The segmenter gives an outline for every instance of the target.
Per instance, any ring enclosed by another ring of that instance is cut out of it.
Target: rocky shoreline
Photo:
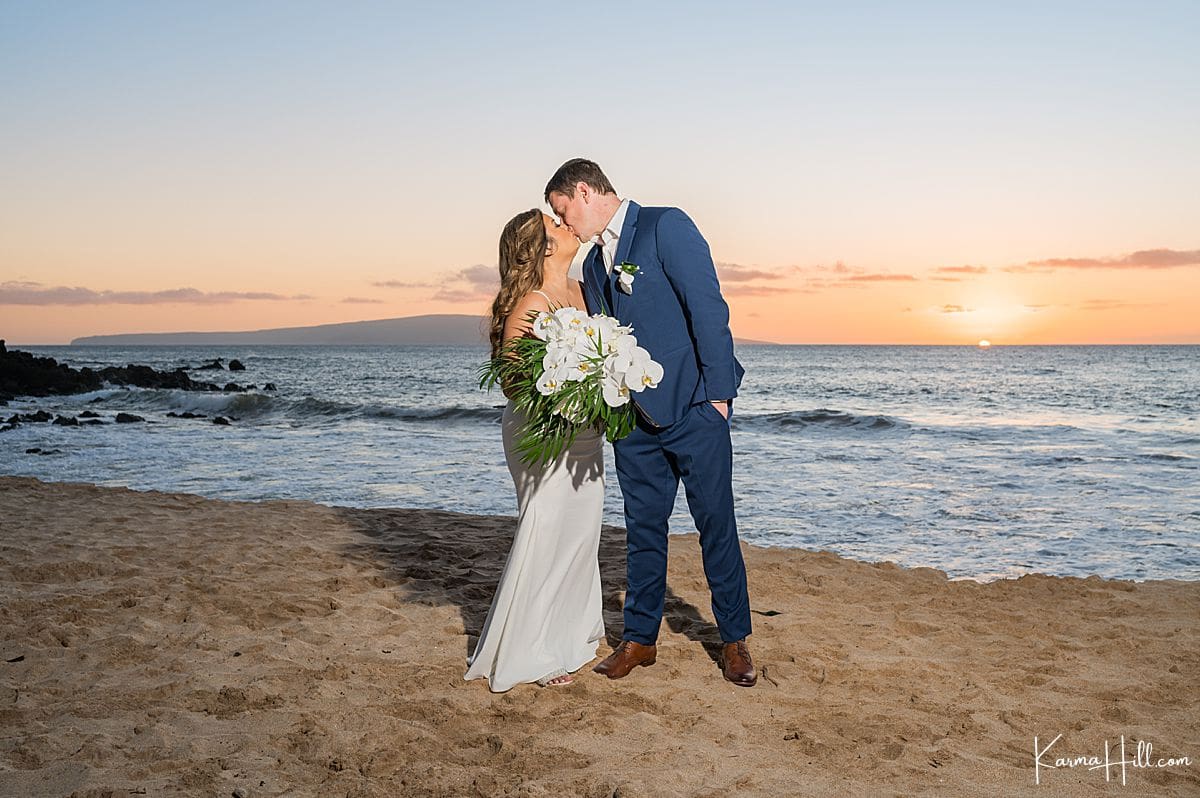
[[[19,350],[9,350],[0,338],[0,407],[19,397],[49,397],[84,393],[112,386],[211,392],[242,392],[260,389],[255,384],[243,385],[232,381],[223,384],[193,379],[188,371],[245,371],[245,365],[233,358],[226,366],[220,357],[195,366],[181,366],[169,371],[131,363],[124,366],[109,366],[97,370],[87,367],[76,369],[51,357],[43,357]],[[76,416],[52,414],[42,409],[30,413],[14,413],[0,423],[0,432],[10,430],[23,423],[48,423],[65,426],[108,424],[97,412],[85,411]],[[128,413],[116,413],[113,423],[134,423],[147,421],[144,417]],[[190,418],[206,418],[202,413],[166,413],[169,417]],[[218,416],[211,420],[213,424],[226,425],[237,418]],[[262,390],[276,391],[275,383],[264,383]]]

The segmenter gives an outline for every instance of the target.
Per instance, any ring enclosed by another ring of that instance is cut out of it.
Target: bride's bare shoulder
[[[551,311],[552,309],[547,298],[537,291],[531,291],[517,301],[505,322],[505,337],[507,338],[529,330],[533,315],[543,311]]]
[[[538,290],[532,290],[519,299],[514,308],[513,315],[519,315],[523,317],[530,312],[549,311],[553,310],[550,300],[545,294]]]

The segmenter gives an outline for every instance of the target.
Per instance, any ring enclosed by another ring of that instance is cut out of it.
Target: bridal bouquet
[[[630,401],[630,393],[657,387],[664,370],[637,341],[630,326],[621,326],[614,318],[601,314],[592,315],[568,306],[555,310],[532,313],[528,318],[532,335],[513,338],[480,371],[480,387],[489,389],[497,383],[510,387],[515,407],[528,418],[520,432],[517,447],[524,462],[531,466],[549,464],[571,445],[580,429],[591,428],[604,432],[610,442],[626,437],[635,427],[635,411]]]

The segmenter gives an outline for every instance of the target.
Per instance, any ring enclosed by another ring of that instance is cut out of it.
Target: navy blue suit
[[[584,293],[589,312],[605,312],[632,327],[639,344],[665,369],[659,385],[631,395],[639,420],[632,434],[614,443],[615,465],[623,495],[627,535],[627,582],[623,638],[648,645],[656,642],[662,618],[666,585],[668,522],[681,480],[700,538],[704,568],[712,599],[712,608],[723,642],[733,642],[752,633],[745,567],[738,542],[732,490],[732,452],[729,423],[709,401],[730,400],[730,411],[745,371],[734,355],[728,307],[722,296],[709,247],[690,218],[679,208],[642,206],[630,201],[618,240],[614,264],[628,261],[639,266],[629,295],[620,290],[616,268],[607,275],[598,245],[584,262]]]

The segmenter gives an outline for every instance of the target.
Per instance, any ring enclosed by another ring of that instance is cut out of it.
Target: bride
[[[603,433],[581,430],[572,446],[546,468],[526,466],[515,449],[523,417],[510,398],[502,416],[502,438],[506,461],[514,483],[519,513],[515,535],[497,588],[464,679],[487,678],[490,691],[503,693],[520,683],[535,682],[542,686],[572,683],[572,673],[592,661],[604,636],[598,556],[604,491]],[[580,245],[575,236],[553,218],[535,209],[518,214],[504,227],[499,244],[500,289],[493,303],[490,338],[493,357],[508,339],[528,333],[528,313],[568,306],[585,309],[581,283],[568,277],[568,270]]]

